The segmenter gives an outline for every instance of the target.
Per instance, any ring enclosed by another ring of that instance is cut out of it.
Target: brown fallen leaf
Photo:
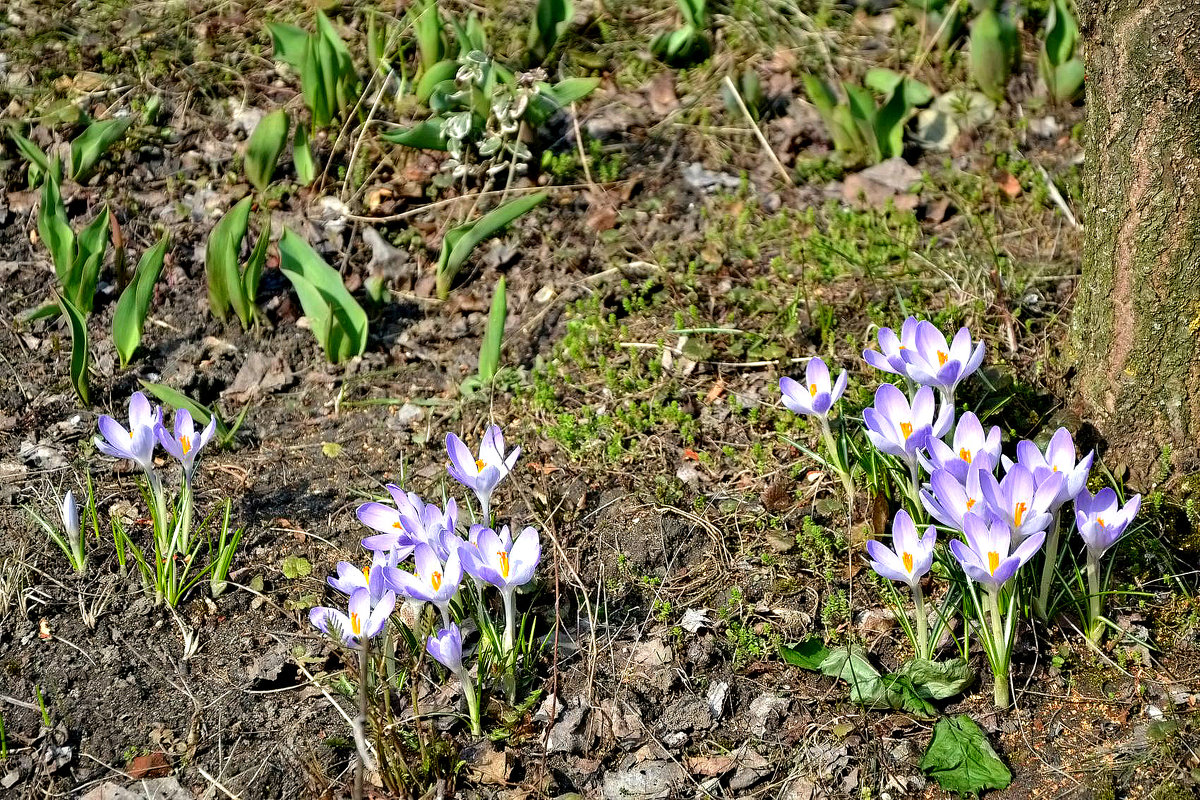
[[[720,755],[718,756],[689,756],[685,758],[685,765],[691,774],[706,777],[717,777],[730,771],[739,763],[733,755]]]
[[[669,70],[665,70],[651,80],[647,87],[647,95],[651,111],[657,116],[664,116],[679,107],[679,101],[676,94],[674,73]]]
[[[1010,199],[1016,197],[1021,193],[1022,189],[1021,185],[1018,179],[1010,173],[1005,173],[997,182],[999,187]]]
[[[129,762],[126,771],[130,778],[135,779],[164,777],[170,774],[172,770],[163,753],[157,751],[135,757]]]

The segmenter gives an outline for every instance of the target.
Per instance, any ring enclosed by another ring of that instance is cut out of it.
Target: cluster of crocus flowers
[[[986,428],[976,415],[967,411],[956,421],[955,398],[961,383],[981,367],[985,349],[964,326],[950,340],[931,323],[909,317],[898,333],[885,327],[878,332],[879,349],[863,352],[865,361],[882,372],[904,378],[904,388],[885,382],[876,391],[873,405],[863,410],[865,433],[873,447],[906,467],[909,511],[899,511],[893,523],[892,548],[878,542],[867,543],[872,566],[879,575],[911,586],[917,611],[915,644],[923,657],[930,657],[920,580],[928,571],[937,538],[932,526],[918,538],[917,522],[927,514],[955,535],[942,538],[976,600],[974,606],[980,613],[979,631],[996,676],[996,703],[1008,704],[1008,660],[1015,634],[1014,611],[1025,604],[1012,601],[1013,578],[1041,553],[1042,565],[1032,604],[1038,616],[1047,616],[1049,591],[1057,569],[1062,510],[1067,502],[1075,502],[1075,524],[1088,552],[1089,608],[1087,626],[1094,635],[1099,612],[1098,559],[1127,529],[1140,504],[1138,496],[1122,507],[1111,489],[1092,496],[1085,489],[1094,454],[1079,457],[1070,432],[1059,428],[1042,451],[1032,440],[1016,444],[1014,461],[1003,454],[999,427]],[[780,381],[786,407],[824,420],[840,393],[830,383],[824,362],[811,368],[805,386],[787,377]]]
[[[448,474],[476,494],[483,516],[462,535],[457,502],[451,497],[442,508],[392,484],[386,487],[392,503],[370,501],[357,508],[357,519],[373,532],[360,541],[371,554],[371,565],[360,571],[348,562],[339,562],[336,575],[328,579],[329,585],[359,605],[349,615],[330,607],[314,608],[309,616],[314,626],[349,646],[366,648],[371,638],[388,632],[387,621],[398,599],[434,605],[441,618],[441,629],[426,640],[427,652],[459,678],[472,718],[472,729],[478,733],[478,705],[473,684],[462,664],[463,633],[457,622],[474,610],[480,630],[492,630],[484,591],[489,585],[499,590],[506,622],[501,655],[511,667],[515,653],[516,590],[532,581],[541,556],[539,536],[535,528],[527,527],[514,539],[505,525],[497,532],[490,527],[492,496],[497,487],[513,470],[521,448],[506,452],[501,429],[493,424],[485,433],[476,458],[457,435],[447,436]],[[461,599],[464,586],[473,586],[474,603]]]

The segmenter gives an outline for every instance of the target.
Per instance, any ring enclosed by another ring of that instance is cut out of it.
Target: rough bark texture
[[[1081,0],[1080,13],[1086,52],[1087,213],[1083,271],[1073,315],[1073,348],[1077,363],[1080,410],[1093,421],[1107,444],[1106,462],[1111,466],[1127,465],[1133,485],[1146,490],[1164,476],[1168,463],[1177,478],[1200,469],[1200,0]]]

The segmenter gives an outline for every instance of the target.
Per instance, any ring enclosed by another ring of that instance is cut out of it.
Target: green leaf
[[[69,282],[75,257],[75,236],[67,220],[57,181],[50,176],[43,185],[38,217],[38,229],[39,235],[49,250],[60,282],[66,291],[70,291]]]
[[[574,9],[571,0],[538,0],[535,14],[532,19],[527,41],[530,64],[540,64],[546,59],[569,24],[574,13]]]
[[[448,231],[444,239],[437,269],[437,294],[444,300],[456,275],[478,244],[500,231],[512,222],[544,201],[549,196],[545,191],[504,203],[477,220],[457,227]]]
[[[1073,58],[1057,66],[1050,66],[1044,53],[1039,59],[1039,69],[1051,100],[1056,103],[1069,103],[1076,99],[1082,91],[1085,74],[1085,65],[1079,58]]]
[[[453,81],[459,67],[457,61],[447,59],[438,62],[425,70],[417,84],[415,90],[416,97],[419,103],[424,104],[428,103],[431,96],[438,85],[446,81]]]
[[[242,295],[245,299],[247,314],[245,318],[240,318],[244,329],[249,327],[257,312],[256,301],[261,274],[266,261],[267,250],[269,245],[271,218],[269,212],[264,212],[261,216],[259,237],[249,259],[244,267],[241,279],[241,289]]]
[[[109,209],[106,205],[92,222],[80,232],[76,242],[77,250],[71,272],[73,284],[66,287],[74,302],[84,314],[92,312],[100,272],[109,241],[110,233]]]
[[[88,381],[88,369],[89,350],[88,337],[84,314],[64,295],[59,295],[59,301],[61,310],[69,325],[72,344],[70,363],[70,378],[73,389],[83,405],[89,405]]]
[[[122,293],[116,306],[113,321],[113,336],[122,369],[128,365],[141,340],[154,288],[163,267],[168,238],[165,234],[157,245],[144,253],[135,271],[133,278]]]
[[[208,278],[208,306],[214,317],[222,321],[228,316],[230,305],[236,309],[245,303],[245,297],[239,297],[242,292],[242,283],[238,271],[238,254],[250,223],[250,206],[253,201],[251,197],[244,197],[221,218],[208,236],[208,243],[204,249],[204,271]]]
[[[293,142],[293,162],[299,183],[304,186],[310,185],[315,178],[315,165],[306,128],[303,124],[297,124]]]
[[[864,85],[874,90],[882,96],[889,96],[902,81],[905,86],[905,98],[910,106],[921,106],[933,100],[934,92],[929,86],[917,80],[886,68],[871,68],[864,77]]]
[[[944,790],[965,794],[977,794],[988,789],[1005,789],[1011,782],[1012,774],[991,746],[984,733],[967,714],[943,718],[936,723],[932,740],[920,763],[921,769],[936,780]]]
[[[443,130],[444,120],[440,118],[432,118],[406,130],[394,130],[383,134],[382,138],[392,143],[418,149],[424,149],[446,151],[447,143]]]
[[[427,71],[443,59],[444,51],[443,24],[438,9],[436,0],[426,0],[410,5],[409,13],[417,43],[421,69]]]
[[[937,718],[937,710],[921,694],[909,678],[899,674],[892,673],[880,678],[880,693],[867,705],[877,708],[888,708],[895,709],[922,719],[931,720]]]
[[[994,10],[988,9],[977,15],[971,26],[969,60],[970,74],[982,91],[994,99],[1003,99],[1012,67],[1011,47],[1007,28],[1012,26]]]
[[[792,646],[780,646],[780,653],[785,662],[809,670],[820,671],[822,664],[830,654],[820,637],[813,636]]]
[[[265,191],[272,179],[279,157],[286,145],[290,122],[285,109],[277,109],[262,118],[249,138],[244,159],[244,167],[248,180],[261,192]]]
[[[975,676],[965,660],[959,659],[937,662],[924,659],[912,659],[904,664],[897,673],[909,679],[922,697],[939,700],[946,699],[962,693],[971,683]]]
[[[286,578],[290,580],[309,576],[312,571],[311,563],[303,557],[291,555],[284,558],[282,565],[282,570]]]
[[[51,163],[49,158],[41,148],[14,130],[10,132],[10,136],[25,159],[29,162],[28,181],[30,187],[34,186],[47,175],[51,173]]]
[[[275,58],[288,64],[298,71],[302,68],[304,53],[310,34],[303,29],[293,25],[277,23],[268,23],[267,27],[272,37]]]
[[[223,420],[214,410],[195,401],[178,391],[164,384],[153,383],[145,381],[139,381],[143,388],[169,407],[186,409],[193,418],[199,425],[204,426],[215,416],[216,420],[216,433],[222,444],[227,444],[232,437],[232,433]],[[245,408],[242,413],[244,417]]]
[[[494,377],[498,369],[507,311],[506,294],[506,279],[501,275],[494,292],[486,333],[482,343],[479,359],[479,378],[484,383],[490,382]]]
[[[303,239],[286,227],[279,244],[280,269],[293,284],[305,313],[330,362],[335,364],[362,353],[367,345],[368,322],[365,312],[345,287],[339,273],[328,265]]]
[[[535,126],[541,125],[559,110],[565,108],[589,95],[599,84],[599,79],[592,77],[578,77],[565,79],[554,85],[543,83],[537,84],[538,93],[533,97],[523,117]]]
[[[903,138],[904,124],[907,119],[910,109],[907,99],[905,86],[907,79],[902,78],[900,83],[894,88],[891,94],[876,114],[874,124],[874,135],[882,158],[891,158],[901,155],[903,151]]]
[[[132,118],[125,118],[93,122],[79,137],[72,141],[70,151],[70,175],[76,182],[82,182],[88,178],[92,170],[109,147],[122,137],[132,122]]]
[[[840,648],[830,651],[818,668],[823,674],[840,679],[850,684],[850,698],[852,702],[868,705],[873,705],[883,692],[880,674],[867,659],[862,649],[857,647],[852,649]]]
[[[1046,19],[1046,32],[1043,49],[1051,64],[1057,67],[1065,64],[1074,56],[1078,32],[1077,24],[1065,0],[1051,0]]]

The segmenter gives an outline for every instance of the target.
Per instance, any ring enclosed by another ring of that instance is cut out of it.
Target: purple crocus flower
[[[352,595],[357,589],[364,588],[368,589],[373,603],[378,603],[388,586],[395,582],[395,574],[400,571],[393,565],[388,563],[388,555],[380,550],[372,554],[372,564],[368,567],[361,569],[350,563],[342,561],[337,563],[337,577],[330,576],[326,579],[330,586],[345,595]]]
[[[825,417],[834,403],[838,401],[844,392],[847,384],[847,372],[843,369],[835,383],[831,384],[829,369],[820,357],[814,357],[809,360],[806,370],[806,379],[804,387],[790,377],[781,377],[780,386],[784,405],[790,410],[798,414]]]
[[[162,411],[152,407],[143,392],[135,392],[129,400],[129,428],[127,429],[109,415],[100,415],[98,422],[100,436],[96,436],[95,443],[100,452],[115,458],[132,460],[149,473],[153,468],[153,452],[157,441],[155,429],[161,423]]]
[[[81,526],[78,505],[72,490],[68,490],[60,503],[60,515],[64,530],[72,542],[79,539]]]
[[[186,482],[190,484],[195,468],[195,460],[200,451],[210,442],[215,433],[216,421],[215,416],[211,417],[203,430],[197,435],[191,414],[185,409],[181,408],[174,411],[174,434],[169,433],[160,419],[155,428],[159,442],[168,453],[181,462],[184,472]]]
[[[967,474],[972,467],[979,467],[991,472],[999,461],[1001,454],[1001,434],[999,426],[993,426],[986,434],[977,416],[969,411],[961,416],[954,432],[952,446],[945,444],[940,438],[930,437],[927,443],[928,458],[919,454],[922,465],[931,474],[938,469],[947,469],[961,484],[966,482]]]
[[[1066,478],[1050,507],[1052,512],[1068,500],[1077,496],[1085,488],[1095,452],[1090,452],[1082,459],[1076,461],[1076,450],[1071,433],[1061,426],[1052,436],[1044,454],[1033,441],[1024,440],[1017,444],[1017,463],[1025,467],[1033,473],[1035,480],[1042,481],[1052,473],[1060,473]],[[1005,468],[1009,469],[1012,462],[1006,460]]]
[[[510,593],[531,580],[541,556],[539,536],[534,528],[527,526],[515,540],[510,535],[508,526],[504,526],[499,534],[490,528],[484,528],[477,532],[475,546],[464,546],[464,569],[471,575],[500,589],[502,593]]]
[[[1125,532],[1140,508],[1141,496],[1136,494],[1122,507],[1119,503],[1116,492],[1106,486],[1093,496],[1084,488],[1075,498],[1076,521],[1077,529],[1091,553],[1097,558],[1114,545]]]
[[[1032,534],[1010,553],[1012,540],[1007,525],[997,518],[990,526],[978,515],[971,513],[965,517],[964,532],[967,542],[955,539],[950,542],[950,549],[969,578],[996,591],[1015,575],[1016,571],[1031,559],[1041,546],[1046,534],[1040,531]]]
[[[985,350],[983,342],[973,343],[967,327],[960,328],[953,341],[948,344],[944,335],[929,321],[919,321],[916,326],[912,346],[903,348],[901,354],[907,366],[907,375],[920,385],[935,387],[943,391],[951,399],[959,382],[975,372],[981,364]]]
[[[463,574],[459,550],[453,549],[444,563],[426,542],[416,544],[414,552],[415,569],[413,573],[397,570],[392,576],[393,580],[392,587],[397,591],[413,599],[433,603],[441,612],[445,626],[449,625],[449,605],[459,588]]]
[[[486,429],[477,459],[458,436],[452,433],[447,435],[446,445],[450,461],[447,472],[456,480],[473,491],[479,499],[484,523],[489,522],[491,494],[499,483],[512,469],[521,451],[519,446],[506,455],[503,435],[499,425],[493,425]]]
[[[1032,472],[1019,464],[1015,464],[999,482],[990,472],[981,472],[980,477],[981,486],[989,510],[1010,527],[1013,538],[1018,541],[1037,532],[1044,532],[1053,519],[1049,510],[1061,487],[1064,476],[1058,473],[1051,473],[1038,483]]]
[[[455,623],[451,622],[447,628],[440,629],[435,636],[431,635],[427,638],[426,650],[435,660],[451,672],[457,674],[463,672],[462,655],[462,637],[460,629]]]
[[[319,630],[338,639],[349,647],[356,647],[361,637],[372,638],[382,632],[390,615],[394,609],[396,597],[393,591],[384,591],[377,603],[372,604],[371,591],[364,587],[356,589],[351,595],[348,604],[348,615],[338,609],[327,607],[316,607],[310,610],[310,622]]]
[[[900,389],[893,385],[884,383],[876,390],[874,407],[865,408],[863,412],[868,438],[878,450],[901,458],[911,465],[915,465],[917,451],[925,447],[931,435],[939,438],[946,433],[952,423],[952,408],[944,404],[940,417],[934,421],[935,399],[933,391],[926,386],[917,391],[910,406],[908,399]]]
[[[877,540],[868,540],[866,546],[871,559],[871,567],[883,577],[902,582],[914,588],[931,567],[937,535],[934,526],[928,526],[923,536],[918,536],[917,528],[906,511],[900,509],[894,518],[892,529],[893,547],[889,548]]]
[[[903,351],[915,347],[915,333],[918,320],[911,316],[903,322],[899,338],[891,328],[880,328],[878,333],[879,351],[867,350],[863,351],[863,357],[870,365],[887,373],[908,377],[908,366],[903,357]]]
[[[980,475],[983,471],[981,467],[977,466],[967,471],[965,483],[960,483],[948,469],[937,469],[931,475],[928,489],[922,489],[920,495],[922,503],[932,517],[947,526],[959,530],[963,529],[965,516],[969,513],[981,513],[986,506],[986,500],[982,491]]]

